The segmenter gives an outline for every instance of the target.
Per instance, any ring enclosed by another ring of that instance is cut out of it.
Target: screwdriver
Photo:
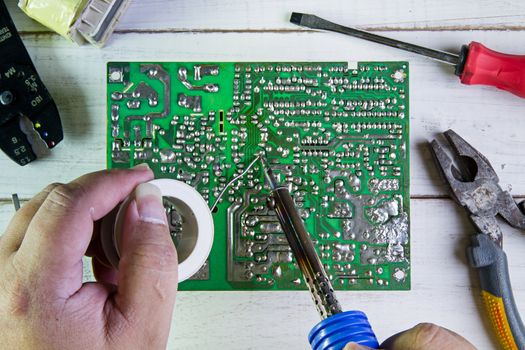
[[[468,85],[486,85],[495,87],[509,92],[525,99],[525,56],[506,54],[494,51],[477,42],[472,42],[468,45],[462,46],[459,55],[420,46],[381,36],[353,28],[343,26],[326,20],[315,15],[293,12],[290,19],[291,23],[304,27],[341,33],[425,56],[455,66],[455,73],[460,79],[461,83]]]
[[[315,250],[313,243],[298,212],[287,186],[279,185],[266,157],[260,157],[265,177],[271,189],[270,207],[275,210],[280,224],[302,273],[322,321],[311,329],[308,338],[313,350],[341,350],[347,343],[352,342],[377,349],[379,345],[368,321],[366,314],[360,311],[351,311],[343,312],[335,294],[333,287],[321,261]]]

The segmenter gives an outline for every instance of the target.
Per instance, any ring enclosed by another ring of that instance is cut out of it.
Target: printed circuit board
[[[127,168],[147,161],[157,178],[173,178],[194,186],[213,209],[215,239],[207,264],[189,280],[180,284],[180,290],[290,290],[307,289],[274,212],[267,206],[269,189],[264,179],[261,163],[253,160],[263,153],[281,182],[288,184],[301,216],[335,288],[345,290],[410,290],[409,193],[409,71],[407,62],[305,62],[271,63],[109,62],[107,69],[108,141],[108,168]],[[185,233],[180,231],[181,218],[167,200],[166,208],[174,243]]]

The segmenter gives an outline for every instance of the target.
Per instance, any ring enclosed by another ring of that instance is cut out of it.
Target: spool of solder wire
[[[360,311],[348,311],[339,313],[325,319],[312,328],[308,337],[310,343],[313,350],[340,350],[344,348],[347,343],[352,342],[378,350],[379,345],[375,335],[368,321],[366,314]]]
[[[176,247],[179,262],[178,271],[179,283],[191,277],[203,267],[208,257],[212,247],[214,234],[214,227],[212,214],[207,204],[200,194],[192,187],[182,182],[169,179],[159,179],[148,182],[159,188],[162,195],[171,235]],[[102,247],[108,261],[113,267],[117,268],[120,258],[119,244],[121,235],[126,224],[124,221],[128,207],[134,197],[130,196],[113,213],[104,219],[101,230],[101,239]]]

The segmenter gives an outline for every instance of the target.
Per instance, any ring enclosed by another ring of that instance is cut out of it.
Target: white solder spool
[[[180,181],[168,179],[159,179],[148,182],[159,188],[163,197],[169,197],[178,212],[183,217],[182,237],[177,246],[177,254],[179,259],[178,274],[179,282],[186,280],[195,274],[205,263],[212,248],[214,233],[214,228],[212,214],[207,204],[200,194],[192,187]],[[119,250],[119,244],[124,216],[132,198],[128,197],[120,206],[116,214],[102,223],[101,237],[102,247],[111,265],[117,268],[120,255]]]

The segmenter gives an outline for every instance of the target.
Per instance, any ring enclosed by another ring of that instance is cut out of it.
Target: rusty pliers
[[[488,160],[454,131],[449,130],[444,133],[445,139],[449,142],[453,159],[447,154],[439,143],[435,139],[431,143],[431,149],[443,177],[448,184],[453,198],[466,209],[472,222],[478,231],[472,238],[471,244],[467,249],[467,254],[470,265],[479,272],[481,292],[487,314],[503,349],[525,349],[525,329],[514,301],[510,280],[506,255],[502,249],[502,232],[497,220],[498,214],[513,227],[525,229],[525,216],[521,208],[514,200],[509,192],[505,191],[500,187],[498,176]]]

